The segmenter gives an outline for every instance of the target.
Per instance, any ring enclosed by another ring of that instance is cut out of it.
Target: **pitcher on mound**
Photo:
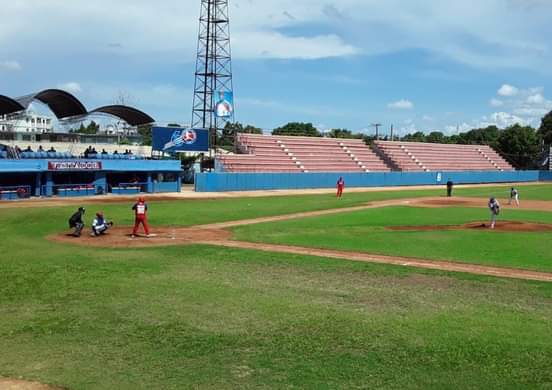
[[[138,202],[133,205],[132,209],[135,213],[135,223],[134,228],[132,233],[132,237],[135,237],[138,231],[140,224],[142,224],[147,238],[150,236],[148,223],[147,220],[147,211],[148,207],[145,201],[144,197],[139,197],[137,201]]]

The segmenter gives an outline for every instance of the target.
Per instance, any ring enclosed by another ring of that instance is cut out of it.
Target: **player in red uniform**
[[[149,238],[149,228],[147,220],[147,212],[148,206],[143,197],[139,197],[137,202],[133,205],[132,209],[135,213],[135,223],[132,235],[134,238],[137,233],[140,224],[142,224],[144,228],[145,233]]]
[[[342,196],[345,184],[343,177],[339,177],[338,181],[337,182],[337,198],[341,198]]]

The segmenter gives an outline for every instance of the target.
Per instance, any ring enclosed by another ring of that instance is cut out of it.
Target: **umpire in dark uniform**
[[[69,227],[75,231],[71,234],[75,237],[80,237],[83,229],[84,227],[83,216],[85,212],[85,210],[83,207],[79,207],[77,211],[70,218],[68,222],[69,222]]]
[[[452,196],[452,192],[454,184],[453,181],[449,178],[446,184],[447,190],[447,197],[451,197]]]

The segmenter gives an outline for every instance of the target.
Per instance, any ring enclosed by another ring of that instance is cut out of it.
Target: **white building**
[[[47,116],[35,114],[35,113],[26,112],[10,115],[4,115],[0,116],[0,131],[11,131],[21,133],[49,133],[53,132],[53,127],[52,118]]]

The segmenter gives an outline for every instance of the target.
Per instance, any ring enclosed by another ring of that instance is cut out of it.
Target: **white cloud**
[[[520,117],[509,113],[503,112],[497,112],[483,117],[478,123],[477,127],[485,127],[493,125],[497,126],[499,128],[506,128],[516,124],[524,125],[527,124],[527,121]]]
[[[506,84],[505,84],[501,86],[501,87],[497,92],[498,96],[508,97],[512,97],[517,95],[519,91],[520,90],[516,87]]]
[[[80,93],[82,90],[81,86],[79,83],[75,82],[69,82],[62,84],[58,85],[58,88],[73,94]]]
[[[502,107],[504,104],[505,103],[501,100],[494,98],[493,97],[490,101],[490,105],[493,107]]]
[[[430,122],[435,120],[434,119],[433,117],[428,115],[424,115],[422,118],[423,122],[424,121]]]
[[[452,134],[456,134],[469,131],[470,130],[474,128],[474,125],[471,125],[467,123],[464,122],[456,125],[449,125],[445,126],[445,128],[444,133],[449,135]]]
[[[402,110],[410,110],[414,108],[414,104],[411,101],[403,99],[392,103],[390,103],[386,106],[391,109]]]
[[[540,93],[537,93],[537,94],[529,96],[527,99],[527,103],[532,104],[541,104],[545,102],[544,96]]]
[[[290,58],[310,60],[324,58],[336,57],[353,55],[357,53],[358,49],[345,43],[342,39],[335,35],[325,35],[310,37],[291,37],[275,32],[252,32],[248,33],[239,33],[233,36],[236,49],[233,53],[239,58],[266,58],[285,59]]]
[[[22,69],[22,67],[19,62],[13,60],[10,60],[6,61],[0,61],[0,71],[4,70],[7,71],[18,71]]]

